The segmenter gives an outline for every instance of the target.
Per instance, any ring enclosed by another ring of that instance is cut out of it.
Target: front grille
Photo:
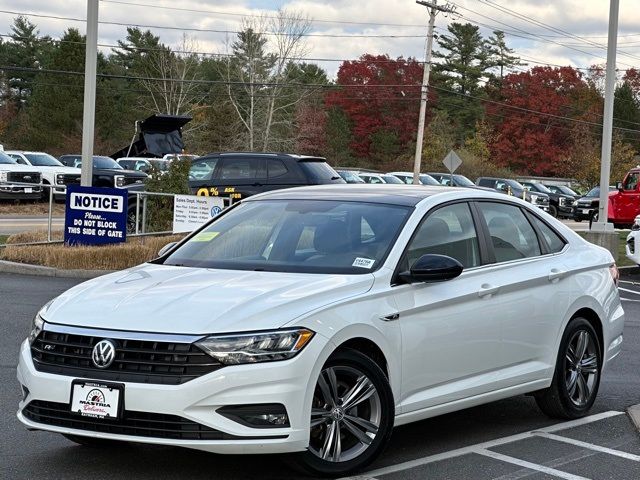
[[[81,181],[81,176],[76,174],[63,174],[62,177],[64,186],[65,185],[75,184],[80,185]]]
[[[135,340],[135,333],[130,334],[134,339],[111,339],[116,347],[116,358],[109,367],[102,369],[95,367],[91,359],[92,350],[95,344],[106,337],[65,333],[43,330],[30,347],[35,368],[42,372],[87,378],[126,382],[160,384],[180,384],[216,370],[223,366],[192,343],[163,342],[146,340]]]
[[[37,184],[41,183],[41,174],[37,172],[7,172],[7,182],[33,183]]]
[[[140,184],[144,183],[144,179],[139,177],[132,177],[124,176],[124,180],[123,186],[127,186],[136,184]]]
[[[185,440],[240,440],[270,438],[286,438],[286,436],[256,437],[234,436],[175,415],[130,411],[125,410],[121,418],[117,420],[84,417],[70,411],[70,404],[33,400],[22,411],[23,415],[28,419],[36,423],[81,430],[122,435]]]

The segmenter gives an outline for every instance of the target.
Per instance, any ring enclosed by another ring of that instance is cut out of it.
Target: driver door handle
[[[478,296],[481,298],[489,297],[489,298],[494,294],[498,292],[499,288],[500,287],[495,287],[489,284],[482,284],[479,291],[478,292]]]
[[[550,271],[550,272],[548,276],[548,280],[553,283],[557,282],[565,276],[567,272],[554,268]]]

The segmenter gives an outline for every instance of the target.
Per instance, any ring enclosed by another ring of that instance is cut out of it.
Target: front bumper
[[[25,186],[18,186],[10,184],[2,184],[0,187],[0,199],[26,200],[30,200],[39,199],[41,196],[41,187],[38,186],[32,187],[30,192],[25,191]]]
[[[69,405],[73,377],[39,372],[34,367],[28,340],[22,344],[17,372],[19,383],[29,391],[19,405],[18,419],[30,429],[116,440],[186,447],[210,452],[231,454],[248,453],[277,453],[303,451],[308,446],[311,399],[316,381],[313,381],[316,362],[327,342],[324,338],[317,334],[299,355],[290,360],[249,365],[229,366],[179,385],[151,384],[124,382],[124,394],[122,399],[125,411],[172,415],[181,417],[232,436],[232,440],[188,440],[106,433],[33,422],[25,414],[24,409],[31,402],[35,400]],[[243,425],[217,413],[215,409],[228,405],[263,404],[278,403],[284,405],[288,413],[290,428],[254,428]],[[248,437],[247,441],[239,437]]]

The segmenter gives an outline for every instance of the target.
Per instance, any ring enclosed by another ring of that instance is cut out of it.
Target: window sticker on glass
[[[201,232],[194,236],[194,238],[190,241],[199,242],[205,242],[209,241],[213,239],[219,235],[219,232]]]
[[[354,267],[358,267],[362,268],[371,269],[373,265],[375,261],[376,260],[358,257],[354,260],[354,261],[352,265]]]

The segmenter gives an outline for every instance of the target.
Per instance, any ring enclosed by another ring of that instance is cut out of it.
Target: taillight
[[[620,276],[618,268],[616,264],[614,263],[609,267],[609,271],[616,286],[617,287],[619,283],[619,280]]]

